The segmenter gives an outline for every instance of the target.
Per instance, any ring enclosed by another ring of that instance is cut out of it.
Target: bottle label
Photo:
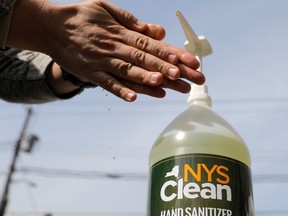
[[[253,198],[250,167],[236,160],[229,158],[215,155],[205,154],[188,154],[172,157],[170,157],[156,163],[150,170],[150,186],[148,206],[148,215],[151,216],[254,216],[254,211]]]

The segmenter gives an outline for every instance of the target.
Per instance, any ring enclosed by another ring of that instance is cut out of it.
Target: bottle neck
[[[188,102],[188,106],[196,105],[206,107],[207,108],[211,108],[212,106],[211,101],[205,100],[197,100],[193,101],[189,103]]]
[[[208,108],[211,108],[212,106],[212,102],[211,98],[208,94],[208,89],[206,85],[200,85],[192,84],[191,88],[190,95],[187,102],[189,106],[194,105],[199,105],[204,106]]]

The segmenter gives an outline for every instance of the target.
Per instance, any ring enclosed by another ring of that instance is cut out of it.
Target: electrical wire
[[[274,215],[272,216],[276,215],[281,216],[281,215],[285,216],[283,215],[287,216],[288,212],[288,209],[282,209],[284,210],[278,209],[276,210],[262,210],[256,211],[256,214],[254,215],[264,215],[262,216],[266,215],[270,215],[268,216]]]
[[[34,210],[35,214],[33,215],[39,216],[43,215],[40,213],[38,205],[35,197],[31,189],[31,185],[29,184],[25,184],[26,188],[26,191],[28,195],[31,205]],[[29,180],[26,172],[23,172],[23,176],[24,180],[25,180],[29,183],[30,181]],[[22,158],[20,158],[19,163],[23,165],[24,163]]]
[[[288,104],[288,97],[280,97],[276,98],[272,97],[257,97],[253,98],[221,98],[215,98],[213,99],[213,103],[226,104],[232,104],[239,103],[243,104],[252,103],[272,103],[270,102],[276,103],[280,103],[287,102]],[[134,102],[133,106],[152,106],[156,105],[163,106],[172,105],[172,106],[184,104],[182,99],[166,99],[163,103],[163,101],[149,99],[147,100],[141,100]],[[99,104],[105,104],[110,102],[112,101],[104,101],[98,100],[97,103],[93,103],[93,101],[89,100],[85,100],[81,99],[80,101],[76,100],[65,103],[56,103],[52,105],[55,106],[88,106],[95,105],[99,106]],[[126,108],[127,104],[126,103],[118,102],[114,102],[110,104],[113,106],[125,106]]]
[[[0,141],[0,148],[1,152],[0,153],[3,153],[3,150],[7,150],[13,147],[14,147],[15,142],[9,141]]]
[[[143,181],[148,181],[148,173],[123,173],[103,172],[97,171],[91,170],[93,171],[78,170],[62,169],[58,169],[39,167],[21,167],[17,169],[17,173],[24,173],[31,175],[35,175],[45,177],[67,177],[71,178],[90,179],[90,180],[102,178],[117,180]],[[253,183],[288,183],[288,174],[253,174]]]
[[[230,98],[226,98],[213,99],[213,103],[222,104],[226,104],[224,105],[230,104],[235,105],[235,104],[239,105],[239,103],[242,104],[261,104],[261,106],[266,103],[270,104],[273,103],[288,103],[288,97],[281,97],[277,98],[271,97],[263,98],[265,97],[257,97],[253,98],[236,98],[238,99]],[[184,104],[182,99],[168,99],[164,101],[154,100],[148,99],[150,100],[142,100],[137,101],[130,105],[131,106],[136,106],[134,107],[141,106],[175,106]],[[97,106],[99,109],[99,104],[106,104],[110,102],[108,101],[100,101],[102,100],[97,101],[97,103],[90,100],[74,100],[74,101],[55,103],[52,105],[46,105],[46,109],[50,107],[52,108],[59,107],[63,107],[70,106],[71,108],[75,107],[84,106],[90,107],[93,105]],[[111,105],[109,106],[126,107],[127,105],[126,103],[118,102],[114,102],[109,104]],[[9,106],[5,107],[0,107],[0,108],[4,109],[9,108]],[[43,106],[39,105],[34,107],[41,108]]]
[[[24,172],[30,175],[34,175],[48,177],[67,177],[72,178],[91,179],[98,179],[100,178],[118,180],[140,181],[147,181],[148,176],[144,173],[118,173],[112,172],[90,171],[79,170],[59,169],[55,169],[39,167],[21,167],[16,170],[19,173]]]

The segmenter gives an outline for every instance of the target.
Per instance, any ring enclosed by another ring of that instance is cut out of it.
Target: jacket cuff
[[[44,73],[44,79],[45,83],[50,90],[55,96],[56,97],[60,99],[69,99],[77,95],[78,94],[79,94],[85,89],[80,87],[75,90],[74,91],[62,94],[57,93],[56,89],[54,89],[54,88],[51,83],[50,83],[48,74],[47,74],[51,69],[54,62],[55,61],[51,61],[47,67]]]

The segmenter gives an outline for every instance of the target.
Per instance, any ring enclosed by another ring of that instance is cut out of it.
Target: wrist
[[[70,39],[71,33],[71,28],[67,22],[70,18],[75,16],[76,12],[78,9],[76,4],[66,5],[49,4],[49,9],[48,16],[50,21],[44,20],[45,25],[44,32],[45,30],[43,39],[46,41],[47,47],[45,47],[45,53],[50,56],[54,59],[62,60],[62,56],[71,53],[66,53],[67,47],[71,46],[71,37]]]
[[[97,86],[96,84],[89,82],[85,82],[79,79],[75,76],[72,74],[71,74],[62,68],[61,69],[62,73],[62,77],[64,81],[68,81],[74,85],[75,86],[82,88],[93,88]]]
[[[82,89],[87,88],[93,88],[97,86],[97,85],[90,82],[84,82],[80,80],[75,76],[69,73],[62,68],[57,64],[53,62],[50,68],[49,67],[46,75],[48,81],[56,94],[65,94],[73,91],[80,88]]]
[[[50,85],[53,89],[53,91],[57,94],[65,94],[73,91],[79,88],[79,87],[68,81],[63,79],[63,76],[62,71],[59,65],[55,63],[51,63],[53,64],[48,68],[47,75],[46,73],[47,80],[50,84]]]

